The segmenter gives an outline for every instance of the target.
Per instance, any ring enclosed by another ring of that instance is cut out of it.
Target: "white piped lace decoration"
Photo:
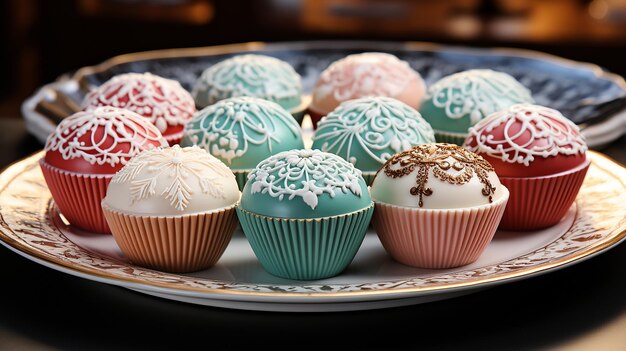
[[[220,101],[204,109],[187,125],[184,133],[192,143],[209,151],[212,155],[220,157],[230,164],[234,158],[241,157],[247,153],[250,144],[257,145],[266,144],[271,152],[273,143],[280,143],[280,138],[276,130],[277,123],[283,124],[296,136],[300,134],[300,128],[294,118],[277,104],[263,99],[244,97],[239,97]]]
[[[218,63],[205,70],[197,81],[192,90],[192,95],[196,97],[206,91],[209,105],[226,98],[238,96],[250,96],[262,98],[277,102],[283,100],[300,99],[302,92],[302,86],[300,77],[294,69],[287,63],[276,58],[262,55],[250,55],[238,55]]]
[[[468,115],[472,125],[488,115],[516,103],[530,103],[534,102],[529,90],[508,74],[487,69],[474,69],[451,75],[440,80],[429,88],[425,100],[431,100],[434,106],[444,109],[446,116],[452,119],[458,119]]]
[[[102,165],[107,164],[113,167],[119,164],[124,165],[135,155],[156,144],[167,147],[167,143],[155,126],[146,122],[144,118],[130,111],[111,107],[99,107],[92,111],[84,111],[78,112],[64,119],[47,139],[45,151],[58,151],[64,160],[81,158],[92,164]],[[86,135],[89,135],[89,143],[79,140]],[[103,130],[101,135],[95,131],[99,129]]]
[[[230,171],[222,162],[209,155],[203,150],[195,146],[186,148],[175,145],[170,148],[159,148],[142,153],[135,157],[113,177],[112,182],[119,183],[130,182],[130,197],[132,203],[157,195],[156,188],[160,176],[165,175],[168,183],[164,190],[158,195],[164,197],[176,209],[182,211],[189,205],[193,195],[192,187],[188,182],[189,178],[194,177],[198,180],[202,192],[216,198],[224,198],[223,185],[220,179],[229,175]],[[136,178],[144,169],[152,176],[141,179]],[[214,176],[206,176],[210,173]]]
[[[83,109],[94,108],[100,106],[108,106],[124,108],[132,111],[150,120],[162,133],[170,126],[183,125],[195,114],[195,103],[192,97],[177,81],[164,78],[147,73],[127,73],[112,78],[86,96],[82,104]]]
[[[336,196],[337,192],[346,193],[350,192],[357,196],[361,197],[361,186],[358,182],[361,178],[361,171],[357,169],[351,164],[338,156],[318,150],[290,150],[272,156],[259,163],[256,169],[249,174],[248,179],[251,183],[251,193],[267,194],[282,201],[286,195],[289,201],[299,196],[312,210],[318,206],[318,196],[327,193],[332,197]]]
[[[469,137],[475,141],[475,145],[465,145],[469,150],[491,156],[510,163],[520,163],[527,166],[538,157],[546,158],[560,154],[567,155],[584,154],[588,148],[577,126],[556,110],[541,106],[528,104],[516,104],[506,110],[495,113],[477,124],[469,130]],[[502,128],[503,139],[497,139],[490,133],[497,128]]]
[[[397,100],[385,97],[373,97],[347,101],[341,104],[339,108],[327,115],[319,124],[314,137],[314,141],[323,140],[321,150],[339,155],[355,165],[357,160],[353,154],[353,148],[359,146],[373,159],[382,164],[386,162],[394,154],[406,150],[421,143],[430,143],[435,142],[434,132],[430,125],[426,122],[416,110]],[[392,138],[385,138],[385,134],[392,134]]]

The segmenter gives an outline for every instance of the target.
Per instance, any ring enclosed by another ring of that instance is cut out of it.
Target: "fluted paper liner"
[[[247,178],[250,173],[251,170],[231,170],[234,174],[240,191],[243,191],[243,189],[247,181]]]
[[[240,208],[236,209],[243,230],[257,258],[266,271],[277,276],[290,279],[307,280],[321,279],[336,276],[346,269],[352,261],[363,241],[373,213],[374,205],[362,210],[345,215],[313,219],[295,219],[273,218],[257,215]]]
[[[100,203],[105,196],[108,185],[113,175],[98,175],[82,174],[64,171],[47,164],[43,158],[39,162],[46,183],[58,208],[63,215],[72,225],[91,232],[104,233],[110,233],[110,229],[103,215]]]
[[[461,146],[462,146],[467,136],[461,133],[455,133],[439,131],[435,130],[435,138],[436,142],[441,143],[446,143],[455,144]]]
[[[489,205],[457,209],[425,209],[395,206],[383,203],[376,203],[372,224],[388,254],[397,261],[406,265],[422,268],[451,268],[465,265],[476,261],[484,251],[494,236],[507,204],[508,191],[499,198]]]
[[[134,264],[141,266],[168,272],[193,272],[211,267],[221,258],[232,237],[233,232],[237,225],[235,206],[219,210],[203,213],[175,216],[146,216],[126,214],[112,209],[103,204],[104,214],[111,228],[114,239],[126,257]]]
[[[541,229],[557,224],[565,215],[573,203],[582,185],[590,164],[589,160],[584,164],[570,171],[551,176],[527,178],[515,178],[501,177],[499,181],[510,190],[510,198],[500,226],[500,229],[522,231]]]

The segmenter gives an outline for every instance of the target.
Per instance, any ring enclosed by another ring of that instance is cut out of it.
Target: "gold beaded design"
[[[432,175],[442,181],[451,184],[464,185],[476,174],[483,186],[482,195],[488,197],[491,204],[495,190],[488,177],[488,172],[494,172],[493,167],[482,157],[454,144],[438,143],[436,144],[422,144],[395,155],[386,162],[381,169],[386,175],[392,178],[399,178],[412,174],[417,167],[416,185],[410,189],[410,195],[419,196],[419,206],[423,208],[423,196],[432,196],[433,190],[426,185],[429,179],[429,172],[432,168]]]

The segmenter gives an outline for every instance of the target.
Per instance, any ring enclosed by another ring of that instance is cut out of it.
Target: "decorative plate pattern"
[[[590,152],[592,165],[577,200],[578,210],[572,226],[561,237],[538,249],[508,261],[473,269],[461,269],[443,274],[436,273],[411,279],[379,281],[374,283],[326,284],[307,283],[270,285],[231,281],[221,281],[164,273],[138,267],[85,250],[71,241],[60,232],[51,219],[54,212],[50,207],[50,195],[46,187],[37,163],[43,153],[36,154],[12,166],[0,175],[0,239],[7,245],[26,254],[70,270],[119,282],[136,283],[135,287],[161,287],[172,291],[214,294],[220,293],[229,298],[245,300],[252,296],[282,296],[288,299],[295,297],[310,299],[343,296],[356,296],[378,298],[389,293],[405,293],[405,297],[425,291],[449,291],[454,288],[483,286],[525,277],[569,264],[601,252],[620,242],[626,235],[626,185],[623,181],[626,177],[626,170],[598,153]]]

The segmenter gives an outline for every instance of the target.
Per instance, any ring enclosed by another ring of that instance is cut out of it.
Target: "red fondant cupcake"
[[[158,128],[170,145],[180,142],[185,124],[191,119],[196,111],[195,103],[191,94],[182,87],[177,81],[164,78],[148,73],[129,73],[116,76],[106,82],[86,96],[82,104],[83,109],[90,109],[102,106],[110,106],[128,109],[146,118]]]
[[[510,230],[528,230],[539,229],[551,226],[559,222],[573,203],[585,177],[590,161],[586,156],[587,146],[577,126],[556,110],[541,106],[529,104],[518,104],[489,116],[471,128],[464,145],[470,150],[484,157],[495,169],[501,181],[510,190],[510,198],[500,228]]]
[[[91,232],[110,233],[109,228],[103,216],[100,204],[106,193],[106,189],[113,175],[127,163],[131,157],[145,150],[160,146],[167,146],[167,142],[156,127],[140,116],[128,110],[110,107],[100,107],[93,110],[75,113],[62,121],[48,138],[45,147],[45,157],[39,161],[45,180],[56,203],[61,212],[71,224]]]

